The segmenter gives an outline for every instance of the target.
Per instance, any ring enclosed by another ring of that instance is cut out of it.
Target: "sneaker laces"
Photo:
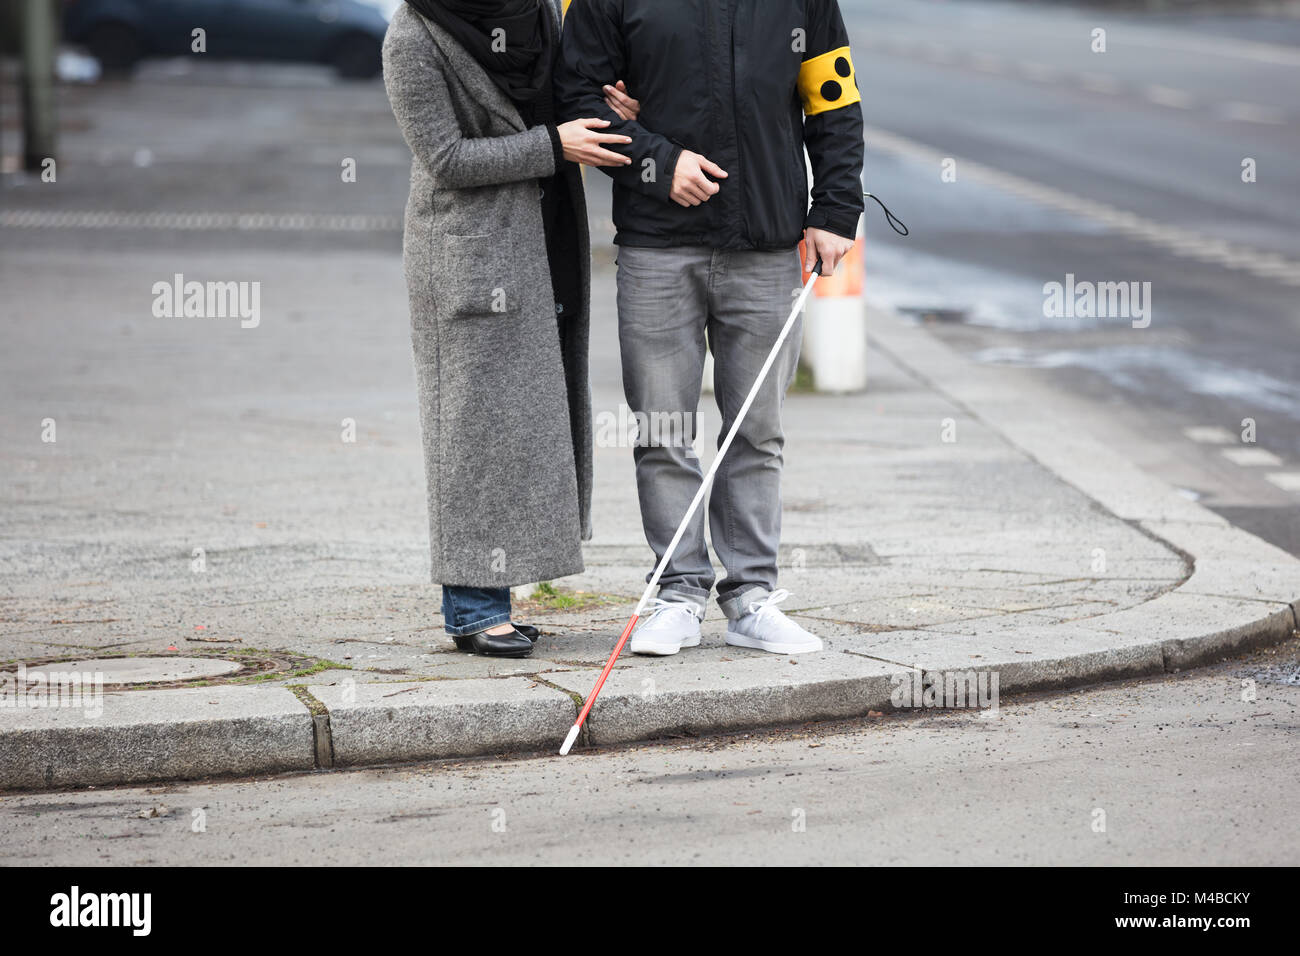
[[[673,609],[683,609],[691,613],[695,617],[699,617],[695,606],[691,603],[679,600],[674,600],[655,597],[650,604],[651,609],[649,614],[645,616],[647,621],[661,612]]]
[[[748,606],[749,613],[757,615],[760,619],[769,612],[780,610],[775,606],[784,601],[790,596],[790,592],[782,587],[771,592],[762,600],[750,602]]]

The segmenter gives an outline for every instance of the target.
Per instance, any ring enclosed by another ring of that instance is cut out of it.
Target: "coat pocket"
[[[518,313],[521,307],[520,292],[515,276],[515,265],[512,261],[513,233],[507,229],[493,233],[469,236],[446,234],[441,239],[441,274],[437,276],[436,293],[442,300],[442,305],[452,317],[487,317]]]

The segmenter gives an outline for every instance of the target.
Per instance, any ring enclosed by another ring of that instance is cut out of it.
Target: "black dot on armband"
[[[835,62],[834,67],[837,74],[841,77],[847,78],[852,72],[851,65],[846,57],[838,57]]]
[[[842,87],[837,81],[829,80],[822,84],[820,90],[820,94],[823,99],[828,102],[832,102],[840,98],[842,94]]]

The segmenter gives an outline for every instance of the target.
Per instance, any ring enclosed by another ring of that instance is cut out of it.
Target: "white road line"
[[[974,68],[979,71],[997,74],[1004,73],[1006,68],[1003,61],[996,57],[980,53],[976,53],[971,55],[971,63]]]
[[[1228,445],[1237,442],[1237,436],[1227,429],[1217,426],[1191,426],[1183,429],[1183,434],[1193,441],[1201,443]]]
[[[0,211],[0,228],[147,229],[189,231],[251,231],[296,232],[318,231],[333,232],[388,232],[401,230],[401,217],[372,215],[287,214],[250,213],[174,212],[55,211],[27,209]]]
[[[869,126],[864,130],[868,149],[896,155],[938,167],[948,157],[955,159],[961,176],[968,181],[976,181],[1107,226],[1114,230],[1181,257],[1273,280],[1288,286],[1300,287],[1300,262],[1257,249],[1201,235],[1190,230],[1158,223],[1101,202],[1083,197],[932,148],[921,143],[879,128]]]
[[[1247,467],[1279,467],[1284,463],[1278,456],[1263,448],[1241,447],[1237,448],[1224,448],[1219,451],[1227,459],[1240,466]]]
[[[1160,35],[1158,31],[1126,28],[1125,44],[1153,48],[1179,50],[1228,58],[1234,57],[1287,66],[1300,66],[1300,52],[1297,48],[1249,41],[1220,39],[1214,40],[1178,39],[1165,35]]]
[[[1143,94],[1148,101],[1163,106],[1180,109],[1191,109],[1195,104],[1195,98],[1185,91],[1161,85],[1151,85],[1144,89]]]
[[[940,62],[949,62],[953,59],[953,55],[949,48],[943,44],[935,41],[924,41],[921,45],[921,54],[929,59]]]
[[[1271,473],[1266,476],[1267,480],[1286,491],[1300,492],[1300,472],[1282,473]]]
[[[1084,89],[1090,92],[1106,94],[1117,94],[1122,89],[1122,85],[1113,77],[1107,74],[1088,73],[1080,76],[1080,82]]]
[[[1042,82],[1051,81],[1059,75],[1059,71],[1049,66],[1031,61],[1017,64],[1018,70],[1024,75],[1031,79]]]
[[[1231,102],[1222,107],[1222,115],[1228,120],[1269,125],[1285,125],[1287,117],[1286,113],[1278,108],[1241,102]]]

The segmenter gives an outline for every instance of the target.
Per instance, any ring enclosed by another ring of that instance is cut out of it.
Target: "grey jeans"
[[[720,444],[771,349],[802,285],[797,251],[730,251],[701,247],[650,248],[622,246],[618,254],[618,311],[624,390],[629,408],[650,434],[640,434],[633,458],[645,536],[659,561],[703,478],[700,462],[693,450],[707,340],[714,357],[714,393],[724,423],[716,441]],[[781,421],[782,402],[796,370],[803,317],[799,318],[746,417],[709,491],[708,521],[713,546],[727,574],[718,587],[718,602],[729,619],[745,614],[745,604],[776,588],[784,438]],[[703,608],[714,584],[701,511],[696,514],[661,578],[661,596],[688,599]]]

